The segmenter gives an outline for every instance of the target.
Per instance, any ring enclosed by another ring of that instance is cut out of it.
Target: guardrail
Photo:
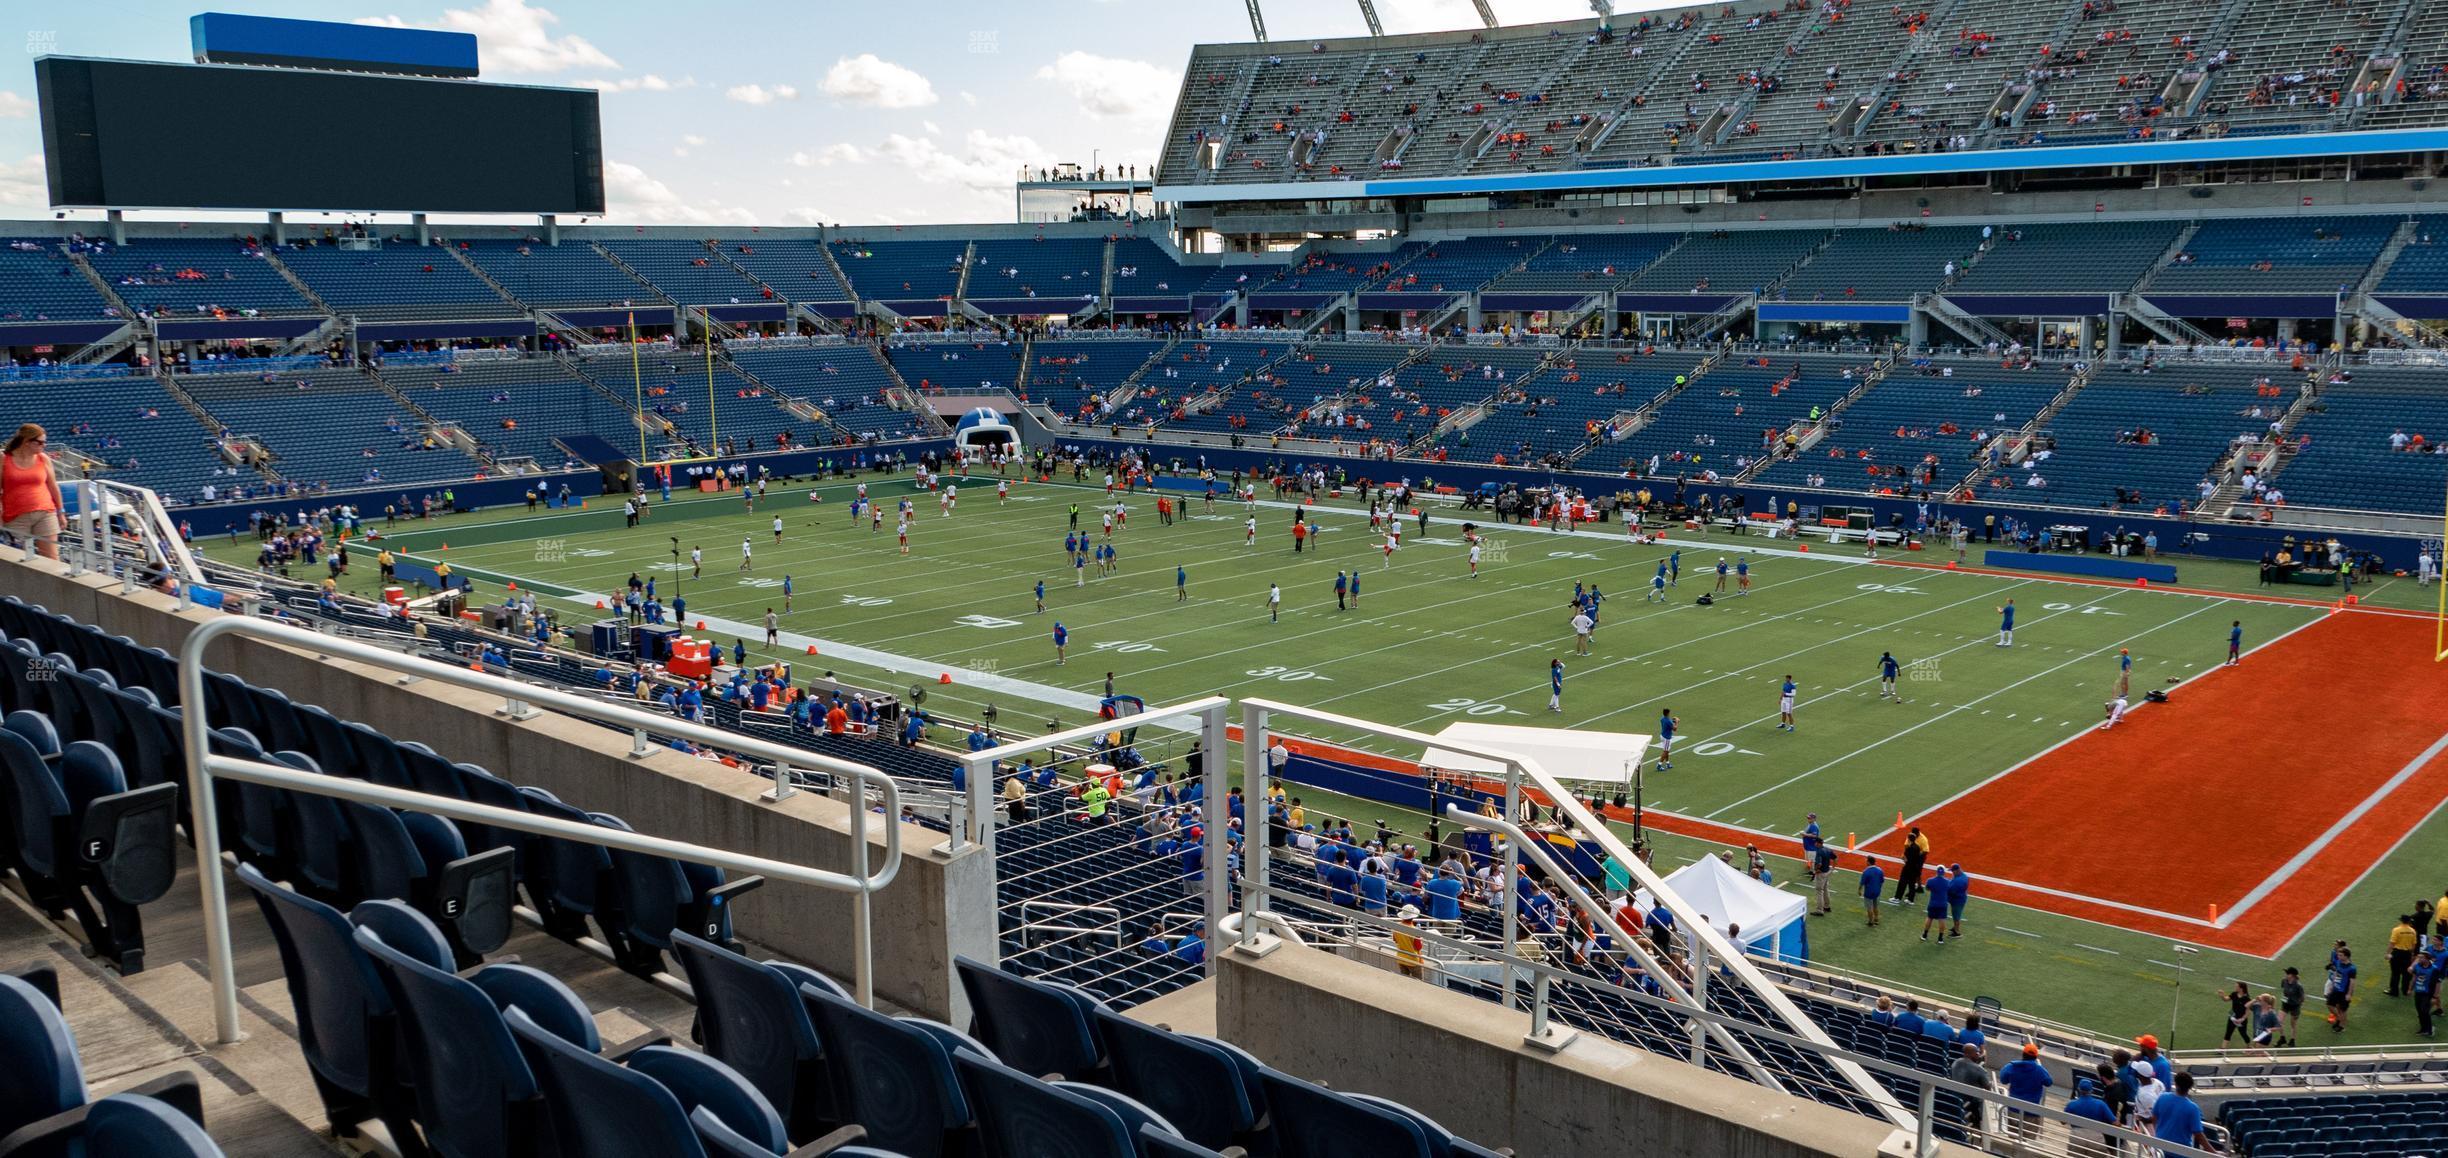
[[[178,649],[181,719],[204,915],[208,966],[215,993],[216,1032],[224,1045],[242,1039],[213,778],[220,777],[256,785],[421,812],[498,828],[708,865],[853,895],[853,996],[863,1005],[873,1006],[873,897],[896,878],[902,857],[899,825],[886,821],[883,864],[871,867],[864,788],[849,807],[850,871],[836,872],[446,797],[213,754],[203,658],[213,641],[231,635],[309,647],[318,654],[503,697],[502,717],[529,720],[542,708],[608,723],[630,725],[641,738],[649,729],[773,761],[778,785],[787,783],[793,765],[815,769],[878,788],[886,818],[900,815],[900,791],[894,780],[879,769],[616,704],[542,688],[345,639],[309,634],[270,621],[232,616],[199,624]]]

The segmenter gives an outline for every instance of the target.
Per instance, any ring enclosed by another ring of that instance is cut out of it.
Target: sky
[[[707,0],[652,4],[621,0],[324,0],[312,4],[266,1],[213,10],[463,31],[478,37],[481,79],[600,89],[609,223],[777,225],[1003,222],[1014,219],[1012,184],[1021,169],[1063,162],[1146,165],[1155,158],[1193,44],[1250,40],[1246,6],[1236,0],[1067,0],[1063,3],[942,0],[921,4],[808,0],[750,5]],[[165,61],[192,60],[187,20],[204,5],[115,0],[111,3],[18,5],[20,29],[0,22],[0,48],[22,35],[24,54],[0,67],[0,219],[49,217],[32,61],[45,54]],[[1275,42],[1366,34],[1357,2],[1263,0],[1268,31]],[[1478,27],[1470,0],[1375,0],[1388,33]],[[1590,16],[1588,0],[1492,0],[1500,21],[1519,24]],[[236,148],[281,148],[269,134],[232,139]],[[1666,7],[1662,0],[1617,0],[1618,13]]]

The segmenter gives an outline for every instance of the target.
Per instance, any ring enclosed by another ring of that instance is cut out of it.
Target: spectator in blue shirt
[[[1352,869],[1343,864],[1339,855],[1333,859],[1324,863],[1320,871],[1320,878],[1328,890],[1330,903],[1342,908],[1353,908],[1356,903],[1357,876]]]
[[[2097,1083],[2091,1078],[2081,1078],[2075,1082],[2075,1095],[2063,1109],[2068,1115],[2112,1126],[2117,1124],[2115,1112],[2106,1101],[2099,1096]],[[2113,1148],[2113,1143],[2104,1130],[2100,1136],[2102,1142]]]
[[[1882,994],[1877,1000],[1873,1010],[1869,1015],[1869,1020],[1874,1024],[1892,1027],[1898,1016],[1891,997]]]
[[[1966,1014],[1964,1025],[1957,1035],[1958,1043],[1981,1046],[1985,1049],[1986,1041],[1985,1033],[1981,1030],[1982,1020],[1978,1014]]]
[[[1189,842],[1180,846],[1177,854],[1184,894],[1195,895],[1205,879],[1204,864],[1205,851],[1201,843]]]
[[[1428,898],[1429,915],[1431,919],[1441,921],[1457,921],[1461,919],[1460,899],[1465,891],[1463,882],[1448,870],[1441,870],[1436,878],[1428,882],[1424,890]]]
[[[2036,1044],[2027,1043],[2021,1048],[2021,1057],[2001,1068],[1998,1077],[2011,1099],[2033,1105],[2041,1105],[2044,1100],[2044,1091],[2053,1086],[2053,1079],[2045,1065],[2038,1060],[2040,1050]]]
[[[966,739],[968,751],[975,753],[995,746],[995,742],[989,737],[982,726],[976,726],[971,730]]]
[[[1925,942],[1929,940],[1933,927],[1938,932],[1938,944],[1943,945],[1948,935],[1947,927],[1950,895],[1944,872],[1932,871],[1925,883],[1927,901],[1925,911],[1925,924],[1920,938]]]
[[[2158,1098],[2151,1108],[2153,1137],[2196,1147],[2206,1147],[2207,1139],[2203,1130],[2203,1117],[2200,1107],[2189,1096],[2195,1082],[2190,1073],[2176,1074],[2172,1089]]]
[[[1957,1044],[1957,1033],[1945,1023],[1943,1011],[1934,1011],[1923,1020],[1920,1031],[1921,1035],[1949,1045]]]
[[[1892,1028],[1905,1033],[1917,1035],[1922,1033],[1925,1020],[1920,1013],[1917,999],[1907,999],[1904,1011],[1896,1016],[1892,1024]]]

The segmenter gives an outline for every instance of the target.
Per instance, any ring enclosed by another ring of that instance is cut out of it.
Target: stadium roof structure
[[[1649,735],[1480,723],[1464,721],[1453,723],[1436,734],[1440,739],[1508,752],[1533,761],[1559,780],[1626,785],[1652,739]],[[1496,762],[1433,746],[1424,751],[1421,765],[1443,771],[1501,777],[1505,769]]]

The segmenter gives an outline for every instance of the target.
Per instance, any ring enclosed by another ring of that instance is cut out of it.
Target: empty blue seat
[[[1118,1109],[1086,1091],[1040,1081],[1030,1075],[964,1050],[954,1056],[961,1078],[975,1100],[984,1152],[989,1158],[1036,1158],[1043,1155],[1063,1155],[1069,1158],[1138,1158],[1137,1128],[1154,1125],[1160,1133],[1171,1131],[1153,1111]]]
[[[1256,1061],[1225,1043],[1179,1034],[1106,1010],[1098,1011],[1098,1024],[1110,1057],[1113,1085],[1164,1115],[1182,1136],[1212,1149],[1252,1144],[1266,1112]]]
[[[0,1139],[0,1152],[32,1158],[55,1154],[89,1158],[221,1158],[223,1152],[192,1117],[159,1098],[132,1092],[110,1096],[74,1112],[33,1125]]]
[[[695,1158],[708,1152],[690,1118],[698,1110],[756,1151],[780,1155],[786,1148],[779,1116],[743,1079],[711,1059],[654,1046],[638,1052],[642,1056],[660,1048],[653,1062],[695,1098],[687,1105],[680,1093],[641,1066],[616,1064],[540,1025],[515,1005],[503,1013],[503,1021],[536,1078],[548,1106],[556,1140],[563,1153],[616,1158],[625,1155]]]
[[[832,983],[812,971],[771,962],[761,963],[682,931],[674,935],[674,949],[699,1005],[695,1033],[707,1052],[739,1072],[783,1115],[793,1139],[810,1139],[839,1123],[824,1053],[797,987],[804,983],[827,989]]]
[[[860,1124],[873,1144],[919,1158],[962,1152],[974,1118],[969,1098],[955,1072],[946,1038],[918,1025],[876,1013],[813,985],[799,988],[826,1053],[837,1106],[845,1119]]]
[[[144,968],[144,942],[139,906],[166,895],[175,876],[174,839],[176,789],[166,783],[129,791],[117,756],[106,746],[82,739],[56,748],[57,735],[42,716],[13,712],[0,732],[0,817],[7,825],[7,857],[33,901],[55,920],[73,911],[92,950],[130,975]]]
[[[1027,1073],[1084,1079],[1099,1074],[1105,1066],[1104,1047],[1091,1016],[1100,1003],[1080,989],[1020,977],[965,957],[955,957],[956,971],[972,1006],[972,1032],[1001,1059]]]

